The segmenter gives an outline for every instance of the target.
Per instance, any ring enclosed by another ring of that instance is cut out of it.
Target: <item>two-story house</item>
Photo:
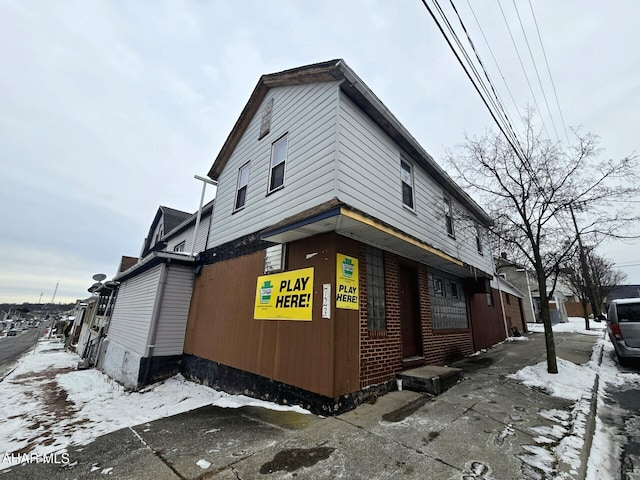
[[[288,402],[298,402],[315,410],[336,411],[348,408],[368,393],[391,389],[396,371],[427,364],[446,365],[474,351],[472,330],[496,319],[474,314],[471,299],[477,296],[486,303],[493,271],[492,257],[485,239],[486,213],[464,192],[418,143],[345,62],[336,60],[262,76],[210,169],[209,177],[218,182],[212,225],[200,275],[196,277],[184,346],[183,373],[195,380],[227,390]]]
[[[119,285],[109,327],[97,363],[98,368],[127,387],[135,389],[159,379],[177,373],[182,356],[185,332],[195,272],[198,267],[197,254],[205,248],[210,228],[213,200],[202,208],[199,223],[197,213],[191,214],[162,206],[157,211],[142,248],[140,259],[133,265],[119,272],[112,280]]]

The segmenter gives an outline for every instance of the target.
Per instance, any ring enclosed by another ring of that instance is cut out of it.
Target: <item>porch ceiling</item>
[[[339,234],[397,254],[460,277],[484,277],[491,278],[491,275],[466,264],[456,258],[409,235],[362,214],[340,205],[326,211],[301,219],[281,223],[276,228],[264,232],[261,237],[265,240],[277,243],[286,243],[333,231]]]

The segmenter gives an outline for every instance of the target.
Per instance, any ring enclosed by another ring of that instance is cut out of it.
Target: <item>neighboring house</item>
[[[495,259],[497,272],[501,277],[507,281],[523,294],[522,301],[522,310],[525,323],[534,323],[540,321],[540,314],[539,299],[534,300],[533,290],[538,291],[537,284],[537,278],[534,272],[519,264],[507,260],[503,253],[503,257]]]
[[[334,412],[359,402],[365,394],[389,390],[398,371],[427,364],[446,365],[475,351],[473,329],[498,328],[505,339],[505,326],[500,316],[486,317],[472,306],[487,301],[494,266],[486,239],[487,214],[455,183],[341,59],[262,76],[212,166],[208,176],[219,183],[207,250],[200,255],[205,265],[195,282],[185,341],[182,372],[190,378],[229,391],[299,403]]]
[[[193,284],[194,271],[198,264],[192,253],[204,250],[210,226],[213,201],[202,208],[200,224],[196,233],[197,214],[189,214],[165,207],[159,207],[145,240],[140,260],[115,276],[113,280],[119,283],[118,297],[113,312],[108,334],[101,352],[98,367],[110,376],[129,388],[136,389],[159,378],[176,373],[183,351],[183,343]]]

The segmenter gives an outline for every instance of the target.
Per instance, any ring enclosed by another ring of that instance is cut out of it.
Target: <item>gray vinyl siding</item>
[[[119,344],[127,350],[139,355],[144,356],[154,304],[157,293],[161,264],[147,271],[122,283],[119,288],[118,295],[111,319],[108,335],[109,339]]]
[[[444,212],[442,187],[401,150],[399,146],[351,101],[341,92],[339,103],[338,199],[463,261],[489,272],[493,271],[489,249],[485,244],[485,255],[479,255],[476,248],[474,223],[461,205],[452,199],[454,210],[455,239],[447,235]],[[401,156],[413,166],[414,184],[414,212],[403,206],[400,171]]]
[[[329,200],[335,197],[335,162],[338,82],[274,88],[269,91],[262,105],[274,98],[270,133],[258,141],[262,108],[258,109],[219,177],[213,216],[211,221],[208,248],[218,245],[264,228],[290,216]],[[288,132],[288,148],[283,189],[267,194],[269,177],[271,148],[272,143]],[[249,161],[251,162],[245,205],[243,209],[233,213],[235,199],[238,169]],[[225,228],[215,228],[221,224]]]
[[[167,279],[161,307],[153,356],[181,355],[183,352],[184,338],[194,279],[193,266],[183,267],[171,264],[168,268]]]
[[[185,252],[189,252],[191,247],[195,225],[195,224],[166,240],[167,242],[167,246],[165,250],[169,252],[173,252],[174,247],[184,241],[185,241]],[[209,214],[208,216],[201,218],[201,222],[198,228],[198,232],[196,236],[194,251],[196,253],[205,250],[207,237],[209,230],[211,216]]]

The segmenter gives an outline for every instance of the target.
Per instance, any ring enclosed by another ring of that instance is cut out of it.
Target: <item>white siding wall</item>
[[[194,275],[192,266],[183,267],[176,265],[169,265],[166,284],[163,296],[153,356],[181,355],[183,351],[184,339],[193,285]]]
[[[191,226],[178,234],[167,239],[167,246],[165,250],[169,252],[173,252],[175,246],[179,244],[183,241],[185,241],[185,252],[189,252],[190,250],[193,239],[193,234],[195,227],[195,222]],[[198,229],[195,242],[194,252],[198,253],[205,250],[207,237],[210,226],[211,215],[202,217]]]
[[[117,343],[126,349],[139,355],[144,356],[154,304],[157,292],[161,265],[158,265],[138,276],[124,282],[120,285],[116,302],[114,308],[107,338]]]
[[[258,110],[235,149],[219,178],[208,244],[210,248],[269,226],[283,219],[335,197],[335,161],[338,82],[276,88],[269,91],[263,102],[274,99],[270,133],[258,142],[262,107]],[[284,188],[267,196],[272,143],[288,131],[289,136]],[[249,160],[251,164],[245,208],[233,214],[238,171]],[[221,224],[225,228],[215,228]]]
[[[484,256],[477,253],[474,224],[468,220],[461,218],[462,206],[452,199],[453,206],[458,213],[454,215],[455,239],[447,234],[444,214],[443,191],[439,184],[405,155],[404,159],[413,165],[414,181],[415,213],[403,206],[400,173],[401,150],[397,144],[389,137],[347,97],[340,93],[338,184],[339,199],[467,263],[488,272],[493,272],[489,247],[484,244]]]

